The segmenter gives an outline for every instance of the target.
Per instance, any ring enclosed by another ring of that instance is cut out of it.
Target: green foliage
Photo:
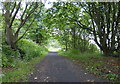
[[[114,51],[113,54],[115,56],[119,56],[120,52],[118,52]]]
[[[101,75],[103,76],[103,77],[108,79],[112,81],[117,80],[115,79],[119,80],[120,79],[118,74],[110,73],[108,74]]]
[[[18,48],[19,48],[24,52],[23,56],[23,60],[29,60],[35,57],[39,57],[40,56],[45,52],[48,50],[44,47],[42,46],[40,46],[32,41],[30,40],[26,40],[24,39],[19,42],[18,43]],[[0,66],[5,67],[15,67],[17,62],[16,63],[16,59],[20,60],[21,58],[19,57],[23,54],[18,52],[20,51],[19,50],[15,51],[10,48],[7,44],[3,44],[2,47],[2,65]]]
[[[24,52],[24,56],[23,54],[24,58],[22,59],[20,58],[21,54],[18,50],[16,51],[12,50],[8,45],[4,44],[2,47],[2,61],[3,73],[4,75],[2,77],[2,81],[5,82],[13,82],[26,81],[28,76],[28,74],[29,74],[34,70],[33,65],[40,61],[47,53],[48,50],[44,47],[43,46],[39,46],[39,45],[30,40],[22,39],[24,40],[19,41],[18,44],[18,48],[19,48]]]
[[[29,76],[28,75],[32,73],[33,73],[34,69],[34,67],[33,67],[36,63],[40,62],[40,59],[41,61],[46,54],[46,52],[44,52],[42,56],[34,58],[33,59],[29,61],[24,61],[26,60],[22,61],[24,60],[15,60],[16,62],[17,63],[15,68],[12,68],[12,70],[8,72],[5,72],[3,67],[3,73],[4,75],[2,77],[2,82],[27,82]]]
[[[26,34],[26,38],[28,38],[41,45],[43,45],[47,44],[48,38],[49,40],[50,34],[49,36],[50,32],[49,29],[46,29],[42,26],[40,25],[42,24],[35,26]],[[46,32],[47,32],[47,33],[46,34]]]
[[[46,47],[40,46],[31,40],[30,40],[23,39],[18,42],[18,47],[23,51],[24,51],[25,54],[23,58],[27,60],[29,60],[35,57],[41,56],[43,52],[47,50],[47,49],[44,48]]]
[[[72,49],[73,50],[69,50],[65,52],[61,51],[60,54],[61,55],[69,57],[75,59],[79,59],[84,62],[85,61],[89,59],[89,58],[93,58],[98,59],[102,58],[102,54],[100,53],[90,53],[84,52],[86,53],[81,53],[80,50]]]
[[[77,6],[70,2],[62,3],[64,2],[55,2],[54,4],[53,2],[53,7],[51,8],[46,11],[47,15],[43,20],[44,24],[48,27],[51,28],[55,28],[53,27],[61,29],[66,29],[66,25],[67,26],[71,27],[74,23],[75,25],[74,19],[76,19],[76,18],[75,14],[76,16],[79,12],[80,8],[77,7]]]
[[[80,52],[80,50],[76,49],[72,49],[68,51],[67,52],[67,53],[71,53],[70,52],[74,54],[79,54]]]
[[[98,49],[95,44],[89,44],[89,47],[88,45],[89,52],[97,52],[98,50]]]
[[[2,67],[14,67],[15,66],[14,61],[16,59],[20,57],[20,55],[19,51],[15,51],[11,49],[8,45],[4,44],[3,46],[2,44]]]

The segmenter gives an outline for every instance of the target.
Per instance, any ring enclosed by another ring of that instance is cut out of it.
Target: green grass
[[[77,50],[75,51],[76,50],[71,50],[66,52],[60,51],[59,54],[73,59],[77,59],[84,62],[85,61],[90,61],[87,59],[91,58],[98,59],[102,59],[103,57],[101,53],[81,53]]]
[[[48,52],[44,52],[43,55],[42,55],[38,57],[33,58],[32,60],[26,61],[25,60],[23,61],[16,59],[17,65],[16,64],[15,68],[12,68],[15,70],[11,71],[6,71],[8,72],[3,71],[4,76],[2,78],[2,82],[17,82],[21,81],[19,82],[25,81],[23,82],[27,81],[27,80],[29,76],[27,75],[34,71],[34,67],[33,66],[37,63],[41,61],[47,53]]]
[[[105,63],[103,61],[91,62],[93,61],[89,59],[91,59],[98,60],[103,58],[102,54],[100,53],[86,53],[88,52],[84,53],[81,53],[77,50],[69,50],[71,51],[63,52],[64,51],[59,52],[60,55],[70,58],[77,63],[81,63],[82,65],[81,66],[85,67],[87,70],[96,74],[98,74],[98,72],[96,68],[96,67],[100,67]]]
[[[119,79],[118,75],[113,72],[109,72],[109,68],[106,68],[109,67],[110,67],[110,69],[114,70],[114,66],[109,65],[109,66],[107,64],[107,63],[111,63],[112,62],[106,59],[114,60],[113,59],[113,58],[108,57],[104,57],[100,52],[88,53],[89,52],[82,53],[78,50],[76,50],[72,49],[74,50],[65,51],[61,51],[60,50],[59,55],[64,56],[71,59],[73,62],[80,64],[80,66],[81,66],[87,70],[89,72],[101,77],[105,79],[107,79],[111,81],[118,81]]]

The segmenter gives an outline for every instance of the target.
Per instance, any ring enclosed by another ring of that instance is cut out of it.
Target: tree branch
[[[16,2],[15,1],[14,6],[10,14],[10,18],[11,17],[14,10],[16,6]]]
[[[28,6],[28,5],[27,3],[24,11],[21,17],[21,20],[23,20],[23,17],[25,13]]]
[[[36,2],[36,4],[35,7],[32,9],[28,15],[28,17],[27,15],[23,21],[22,21],[17,30],[15,34],[16,35],[17,35],[22,27],[28,19],[38,6]]]
[[[13,17],[10,23],[9,28],[11,28],[13,22],[16,16],[16,14],[17,14],[20,7],[21,2],[19,2],[16,12],[15,12]]]
[[[30,24],[25,31],[22,36],[15,41],[16,44],[20,39],[22,39],[31,26],[35,19],[35,16],[34,18]]]
[[[86,29],[92,32],[93,32],[93,30],[87,27],[81,23],[77,21],[76,21],[79,26],[84,29]],[[81,25],[82,25],[82,26],[81,27]]]

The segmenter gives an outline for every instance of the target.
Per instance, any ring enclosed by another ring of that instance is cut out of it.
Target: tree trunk
[[[111,53],[110,51],[105,49],[104,51],[103,49],[103,52],[104,56],[108,56],[106,57],[111,56],[112,51]]]
[[[10,45],[11,48],[15,50],[17,49],[17,47],[15,41],[16,38],[13,36],[12,29],[7,27],[6,28],[6,41],[8,45]]]
[[[5,29],[6,41],[7,43],[11,48],[16,50],[17,48],[15,42],[16,37],[13,35],[12,27],[11,29],[10,25],[10,16],[9,18],[10,13],[9,10],[6,10],[5,17]]]
[[[73,47],[75,50],[76,46],[76,38],[75,31],[76,33],[75,28],[72,28],[72,33],[73,43]]]
[[[66,52],[68,49],[68,44],[66,39]]]

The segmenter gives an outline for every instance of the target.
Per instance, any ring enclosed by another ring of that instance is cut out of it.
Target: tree
[[[83,14],[84,13],[88,14],[90,17],[89,21],[90,20],[92,25],[89,26],[89,27],[79,21],[77,21],[81,28],[86,29],[92,33],[94,37],[94,40],[99,47],[103,52],[105,56],[112,56],[114,52],[119,52],[120,49],[119,44],[120,46],[120,42],[119,40],[120,36],[118,34],[120,27],[118,26],[120,23],[120,2],[106,3],[108,2],[98,2],[100,3],[96,2],[98,3],[79,3],[80,7],[81,5],[84,10]]]
[[[83,34],[84,32],[83,33],[80,31],[84,31],[86,30],[82,30],[78,27],[80,26],[76,23],[76,20],[79,18],[76,18],[80,15],[79,14],[81,8],[80,8],[75,4],[77,3],[67,2],[56,2],[58,3],[53,3],[53,7],[49,9],[48,9],[46,18],[43,20],[46,26],[50,28],[58,28],[60,32],[59,33],[60,37],[59,35],[59,38],[57,37],[62,45],[65,45],[66,50],[70,49],[71,48],[78,49],[78,47],[81,48],[79,47],[81,44],[81,42],[86,42],[84,41],[79,41],[83,39],[85,40],[86,39],[81,37],[84,35],[84,37],[87,37],[87,35]]]
[[[27,31],[29,32],[27,33],[25,38],[27,38],[31,39],[40,45],[46,44],[49,37],[50,37],[49,33],[50,33],[49,29],[45,27],[42,21],[42,20],[45,16],[45,13],[46,9],[44,8],[39,9],[41,10],[40,14],[37,15],[35,19],[34,23],[31,27],[31,30]]]
[[[58,2],[54,3],[52,8],[48,10],[48,16],[46,17],[45,22],[46,26],[53,28],[58,28],[64,31],[68,30],[72,36],[72,41],[74,49],[77,45],[76,42],[76,40],[78,40],[78,46],[80,46],[80,42],[84,41],[83,42],[85,46],[86,39],[87,40],[93,38],[96,43],[99,47],[105,56],[113,56],[114,51],[115,52],[119,52],[120,48],[120,36],[118,33],[120,30],[119,23],[120,25],[120,2],[111,2],[113,3],[105,2],[96,2],[92,3],[88,2],[89,3],[85,2],[84,3],[82,2]],[[77,37],[82,38],[79,40],[77,39],[76,39]],[[79,32],[81,31],[86,31],[83,33]],[[70,39],[69,41],[71,42]],[[48,20],[49,18],[49,22]],[[68,41],[67,39],[66,41]],[[88,34],[85,34],[86,33]]]
[[[31,3],[24,3],[24,5],[20,2],[3,2],[4,7],[3,9],[3,13],[5,24],[5,31],[6,41],[7,43],[11,48],[16,50],[17,48],[16,44],[19,40],[23,38],[26,33],[29,29],[30,27],[33,23],[35,19],[37,14],[39,14],[40,10],[39,11],[39,7],[41,7],[44,5],[41,3],[38,4],[37,2]],[[21,36],[20,35],[19,37],[20,33],[24,27],[25,26],[26,26],[25,30]],[[24,6],[25,4],[25,8]]]

